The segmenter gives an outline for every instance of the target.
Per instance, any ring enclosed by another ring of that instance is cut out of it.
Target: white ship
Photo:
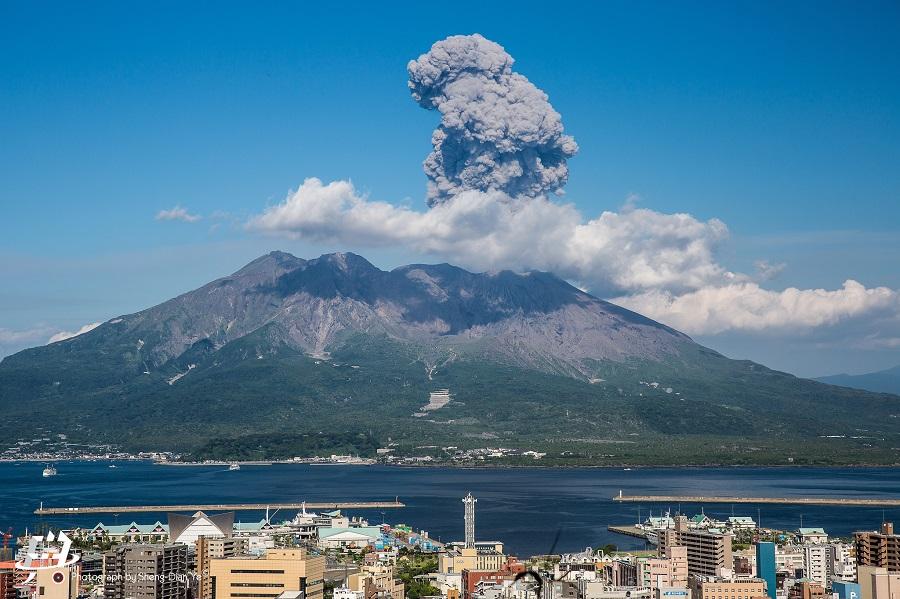
[[[231,463],[229,466],[228,470],[231,471],[235,471],[240,470],[240,465],[237,463]]]
[[[42,475],[44,477],[49,477],[57,475],[57,471],[54,465],[51,464],[46,466],[43,470]]]

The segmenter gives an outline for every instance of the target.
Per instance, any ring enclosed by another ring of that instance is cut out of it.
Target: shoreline
[[[441,468],[466,470],[495,469],[595,469],[610,470],[667,469],[698,469],[721,468],[733,469],[766,468],[790,469],[797,468],[822,469],[836,468],[859,469],[900,469],[900,463],[802,464],[763,464],[695,463],[673,464],[638,464],[632,463],[610,464],[556,464],[552,463],[518,464],[489,463],[467,464],[441,463],[420,463],[400,464],[377,462],[371,463],[315,462],[286,459],[233,461],[197,462],[162,460],[146,457],[86,457],[58,456],[56,457],[42,457],[0,458],[0,463],[55,463],[88,462],[150,462],[159,466],[190,467],[225,467],[235,464],[242,466],[271,466],[278,465],[364,467],[376,466],[413,469],[434,469]]]

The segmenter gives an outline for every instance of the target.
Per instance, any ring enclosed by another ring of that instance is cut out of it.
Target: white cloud
[[[355,247],[402,247],[479,271],[506,268],[548,270],[604,296],[619,296],[613,301],[691,334],[717,334],[729,331],[811,330],[853,320],[888,316],[900,319],[898,291],[883,287],[868,288],[850,279],[839,289],[767,289],[756,283],[778,276],[784,265],[758,261],[756,276],[733,273],[718,262],[716,252],[729,235],[726,225],[718,219],[703,221],[688,214],[666,214],[636,207],[632,199],[618,212],[605,211],[595,218],[585,219],[573,204],[560,204],[540,197],[511,199],[499,192],[466,191],[423,212],[360,196],[349,181],[327,183],[311,177],[283,201],[250,220],[247,227],[260,232],[310,240],[335,242]]]
[[[687,214],[662,214],[651,210],[627,208],[621,212],[605,212],[586,222],[572,204],[560,204],[541,198],[511,200],[501,192],[465,192],[422,213],[358,195],[350,182],[340,180],[326,185],[312,177],[284,200],[250,221],[250,229],[297,238],[333,241],[359,246],[378,247],[402,245],[420,253],[434,255],[466,267],[481,270],[505,268],[547,270],[588,285],[593,289],[625,291],[661,288],[684,290],[735,278],[714,261],[715,247],[727,237],[727,227],[718,219],[702,222]]]
[[[202,218],[200,215],[192,214],[185,208],[177,205],[172,208],[167,210],[161,210],[156,214],[155,219],[161,221],[179,221],[191,223],[197,222]]]
[[[771,263],[766,260],[758,260],[754,262],[757,278],[763,281],[768,281],[776,278],[783,272],[787,265],[784,263]]]
[[[101,324],[100,322],[93,322],[95,323],[90,323],[83,326],[76,332],[62,331],[56,333],[51,336],[47,342],[49,344],[69,339],[88,332],[92,330]]]
[[[781,291],[768,290],[751,281],[717,287],[706,287],[679,295],[662,290],[656,290],[617,298],[613,301],[628,308],[664,322],[691,334],[717,334],[730,330],[761,331],[769,329],[807,329],[838,324],[855,318],[897,314],[900,310],[900,293],[887,287],[868,288],[853,280],[847,280],[839,290],[789,288]]]

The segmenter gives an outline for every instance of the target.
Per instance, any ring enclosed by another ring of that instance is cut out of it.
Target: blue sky
[[[900,288],[900,9],[898,3],[672,3],[664,2],[540,3],[396,3],[391,6],[210,3],[7,3],[0,5],[0,327],[0,356],[53,330],[68,330],[143,308],[232,271],[264,251],[278,248],[307,256],[338,249],[355,249],[383,268],[430,258],[406,247],[357,248],[335,241],[267,237],[243,229],[247,219],[280,202],[307,177],[349,181],[371,197],[424,211],[425,178],[420,167],[439,117],[415,105],[406,87],[406,63],[448,35],[478,32],[499,43],[516,59],[515,68],[546,92],[581,151],[571,162],[566,197],[587,218],[619,209],[633,193],[640,208],[724,221],[731,235],[718,249],[718,261],[735,272],[750,273],[759,259],[786,266],[766,287],[839,288],[847,278],[871,287]],[[872,336],[871,328],[843,321],[834,326],[695,334],[701,341],[727,353],[806,375],[874,370],[900,363],[900,346],[859,344],[843,335]],[[157,221],[154,215],[177,204],[204,218],[196,223]]]

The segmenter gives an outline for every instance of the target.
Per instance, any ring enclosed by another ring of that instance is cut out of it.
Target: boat
[[[114,464],[112,464],[107,467],[111,468],[116,468],[118,467]]]
[[[235,471],[240,470],[240,465],[237,463],[231,463],[229,466],[228,470],[231,471]]]
[[[54,465],[50,464],[43,469],[42,476],[45,477],[49,477],[57,475],[57,471]]]

